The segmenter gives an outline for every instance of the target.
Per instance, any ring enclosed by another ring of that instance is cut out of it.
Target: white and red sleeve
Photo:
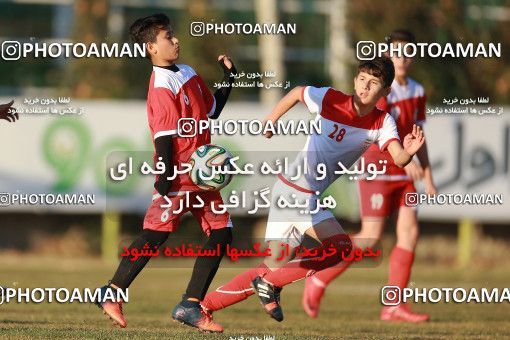
[[[168,89],[162,87],[154,88],[151,98],[151,104],[153,115],[152,114],[153,139],[163,136],[172,135],[170,136],[177,135],[178,122],[181,117],[179,106],[176,96]]]
[[[307,86],[303,88],[301,95],[301,101],[305,103],[310,113],[315,114],[321,114],[322,110],[323,101],[326,94],[331,88],[329,87],[323,87],[319,88],[310,86]]]
[[[380,132],[377,142],[381,151],[385,151],[391,141],[395,140],[400,141],[398,134],[397,127],[395,122],[393,118],[390,114],[386,113]]]

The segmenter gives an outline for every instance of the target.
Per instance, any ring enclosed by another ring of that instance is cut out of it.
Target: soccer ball
[[[207,144],[199,147],[191,156],[189,162],[192,166],[190,176],[193,183],[202,189],[210,191],[222,189],[229,184],[232,178],[232,174],[226,174],[216,173],[211,179],[212,173],[212,167],[218,167],[224,170],[232,170],[234,169],[230,161],[233,156],[228,150],[221,146],[212,144]]]

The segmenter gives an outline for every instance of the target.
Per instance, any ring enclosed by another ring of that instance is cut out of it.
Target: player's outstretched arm
[[[427,145],[425,141],[422,147],[418,150],[417,155],[423,170],[423,178],[425,189],[425,193],[429,195],[434,195],[437,193],[437,189],[434,183],[432,175],[432,171],[429,160],[428,153]]]
[[[425,140],[423,132],[419,126],[413,124],[413,128],[412,132],[405,136],[403,146],[396,140],[392,141],[388,146],[388,150],[395,164],[401,168],[407,165],[412,159],[412,158],[424,144]]]
[[[272,111],[271,114],[266,117],[265,121],[271,121],[274,123],[293,107],[301,100],[301,94],[304,87],[298,86],[293,89],[278,102]],[[264,136],[267,138],[271,138],[272,134],[269,132]]]
[[[19,118],[18,114],[14,108],[12,108],[12,106],[14,102],[14,99],[10,102],[5,104],[0,104],[0,119],[2,119],[6,120],[10,122],[14,122]]]
[[[222,111],[227,101],[231,91],[234,78],[233,75],[237,74],[237,71],[232,61],[228,56],[224,55],[220,55],[218,58],[218,62],[223,71],[224,77],[223,75],[222,83],[228,83],[228,86],[222,87],[215,91],[214,96],[216,102],[216,106],[213,114],[209,118],[213,119],[217,119]]]
[[[404,168],[404,169],[407,175],[413,182],[416,181],[422,180],[424,175],[423,172],[421,165],[414,161],[414,159],[413,158]]]

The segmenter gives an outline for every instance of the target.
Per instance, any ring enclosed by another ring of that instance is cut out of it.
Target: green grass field
[[[377,268],[353,268],[329,287],[319,318],[315,320],[308,318],[301,308],[301,295],[303,283],[299,282],[285,288],[281,297],[286,320],[279,324],[267,316],[254,297],[230,308],[215,314],[215,319],[225,327],[226,331],[220,335],[204,334],[171,321],[170,312],[184,291],[191,269],[148,268],[139,276],[130,289],[129,295],[130,301],[124,309],[128,322],[128,329],[114,329],[98,308],[92,305],[75,303],[71,304],[46,303],[42,304],[5,304],[0,306],[0,337],[5,338],[137,338],[141,339],[158,338],[198,339],[202,338],[225,339],[262,339],[266,336],[273,336],[277,339],[332,339],[349,338],[364,339],[399,338],[403,339],[476,338],[498,339],[510,337],[510,304],[458,304],[450,303],[414,305],[415,310],[431,313],[432,319],[429,323],[417,325],[378,322],[380,286],[385,284],[387,267],[385,263]],[[78,260],[4,256],[0,260],[0,284],[5,286],[32,287],[42,287],[93,288],[104,283],[112,274],[117,264],[106,265],[96,260]],[[510,272],[509,268],[485,270],[474,269],[462,271],[447,267],[432,268],[419,264],[415,267],[411,285],[418,287],[508,287]],[[221,269],[212,286],[212,289],[234,276],[239,269]]]

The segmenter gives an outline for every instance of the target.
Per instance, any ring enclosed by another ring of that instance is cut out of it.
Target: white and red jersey
[[[391,92],[387,97],[380,100],[376,106],[390,113],[396,122],[399,135],[401,141],[408,134],[412,132],[413,123],[422,126],[425,121],[425,106],[426,98],[423,86],[411,78],[407,78],[407,85],[400,85],[396,80],[392,81]],[[400,168],[394,164],[393,160],[388,152],[381,149],[374,145],[370,147],[364,155],[365,161],[377,164],[379,160],[387,160],[385,175],[378,175],[374,180],[411,180],[406,174],[404,169]]]
[[[173,136],[173,146],[172,155],[174,165],[178,166],[183,163],[187,163],[192,153],[199,147],[210,142],[210,134],[208,130],[202,134],[197,134],[192,137],[181,137],[177,135],[179,119],[184,118],[193,119],[197,127],[199,120],[206,120],[215,111],[215,98],[210,92],[202,78],[188,65],[179,64],[168,68],[154,66],[149,85],[147,101],[147,107],[148,121],[153,141],[158,137],[169,135]],[[175,192],[182,191],[200,191],[199,187],[193,184],[188,174],[177,175],[169,191]],[[156,153],[153,159],[156,163]]]
[[[290,168],[290,176],[296,174],[296,166],[303,166],[305,157],[309,173],[301,177],[295,184],[307,190],[322,192],[341,176],[334,171],[343,169],[337,163],[341,162],[346,168],[350,168],[373,143],[377,143],[381,150],[385,150],[390,142],[399,139],[395,122],[390,115],[376,107],[369,113],[362,117],[358,116],[354,106],[352,95],[348,95],[329,87],[319,88],[308,86],[303,89],[301,101],[304,102],[310,112],[317,115],[316,121],[320,121],[321,133],[315,132],[309,136],[303,150],[299,153],[297,158]],[[326,166],[327,174],[325,178],[317,181],[317,166],[321,163]]]

